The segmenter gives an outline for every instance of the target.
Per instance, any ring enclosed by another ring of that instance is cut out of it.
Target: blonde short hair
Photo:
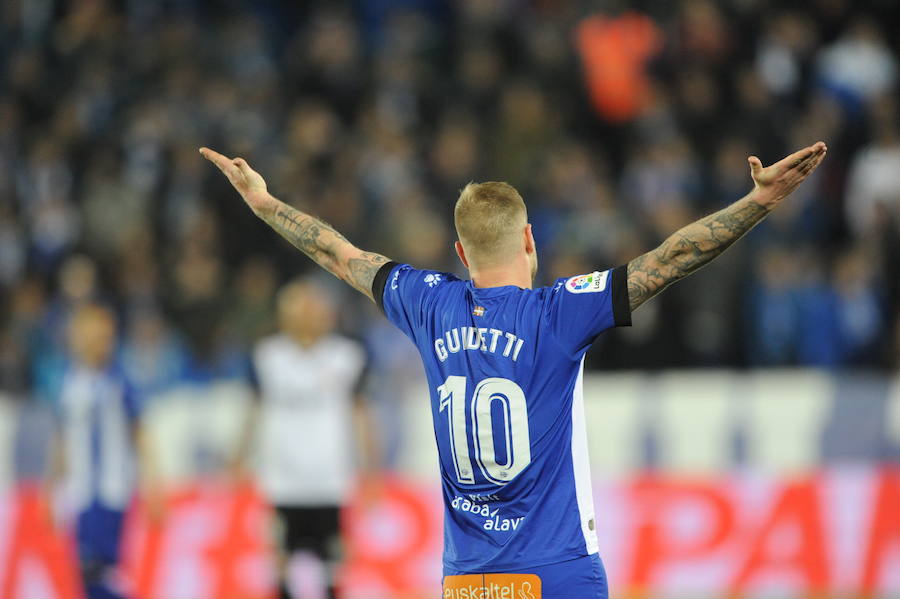
[[[456,204],[454,215],[457,234],[464,247],[469,258],[483,264],[502,261],[518,249],[523,229],[527,224],[527,212],[524,201],[516,189],[505,182],[492,182],[476,183],[468,183],[461,192]]]

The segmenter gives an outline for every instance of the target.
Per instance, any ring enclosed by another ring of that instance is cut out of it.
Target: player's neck
[[[507,267],[500,268],[471,270],[470,273],[474,287],[483,288],[509,286],[516,286],[522,288],[532,288],[532,278],[528,269],[515,269]]]
[[[311,334],[313,333],[289,332],[288,333],[289,338],[296,344],[304,349],[309,349],[318,343],[318,341],[325,335]]]

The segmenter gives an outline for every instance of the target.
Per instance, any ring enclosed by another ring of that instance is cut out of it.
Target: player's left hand
[[[358,481],[358,498],[361,506],[367,510],[372,509],[380,504],[383,499],[385,494],[384,485],[384,481],[381,475],[374,473],[362,473]]]
[[[229,181],[240,194],[249,207],[259,216],[274,203],[274,199],[269,195],[265,181],[261,175],[252,169],[243,158],[229,158],[209,148],[203,147],[199,150],[202,156],[214,164],[225,174]]]
[[[139,498],[143,507],[145,514],[149,521],[155,525],[162,524],[166,517],[167,513],[166,493],[160,484],[151,483],[150,481],[141,481],[139,491]]]
[[[753,155],[748,158],[755,187],[755,194],[759,202],[771,208],[793,192],[821,163],[824,159],[828,148],[824,142],[820,141],[788,156],[782,160],[764,168],[759,158]]]
[[[229,480],[233,481],[239,484],[252,480],[252,473],[246,459],[242,457],[235,457],[229,461],[225,469],[225,474]]]

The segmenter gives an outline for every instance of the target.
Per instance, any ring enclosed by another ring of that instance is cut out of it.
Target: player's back
[[[525,289],[513,286],[482,288],[447,274],[396,265],[387,270],[382,298],[386,315],[416,343],[424,362],[431,391],[431,406],[440,461],[445,507],[445,569],[461,571],[484,572],[549,564],[597,552],[581,391],[583,354],[600,331],[630,321],[622,269],[558,280],[551,288]]]

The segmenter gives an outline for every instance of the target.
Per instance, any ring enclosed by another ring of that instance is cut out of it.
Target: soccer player
[[[121,535],[125,512],[139,484],[152,517],[161,516],[161,500],[146,438],[142,433],[139,419],[140,405],[129,383],[115,365],[114,354],[116,335],[115,317],[107,307],[86,303],[75,310],[68,329],[71,359],[59,392],[60,438],[54,452],[54,483],[62,483],[64,499],[75,516],[75,535],[85,597],[89,599],[117,599],[125,596],[119,569]]]
[[[513,186],[494,182],[466,185],[455,206],[456,251],[471,276],[467,281],[448,273],[420,270],[359,249],[324,222],[282,203],[267,192],[265,181],[241,158],[230,159],[204,147],[199,151],[219,167],[256,215],[317,263],[375,301],[385,313],[418,347],[431,389],[431,407],[440,465],[445,511],[444,598],[515,597],[522,599],[582,599],[607,597],[606,578],[597,547],[581,389],[583,357],[597,335],[611,327],[631,324],[631,313],[658,292],[714,259],[779,205],[825,159],[826,145],[819,141],[764,169],[758,157],[748,158],[754,188],[736,203],[680,229],[655,249],[620,267],[559,279],[545,288],[532,288],[537,266],[537,253],[524,202]]]
[[[278,514],[281,526],[281,598],[293,598],[286,572],[291,561],[307,564],[311,580],[306,586],[324,587],[309,591],[316,597],[334,597],[334,573],[339,552],[339,510],[348,498],[359,464],[363,475],[372,471],[376,458],[375,432],[361,389],[367,364],[365,349],[360,344],[335,332],[337,306],[321,282],[308,278],[290,282],[279,291],[277,298],[279,332],[261,340],[253,351],[253,368],[258,388],[258,404],[248,424],[253,429],[258,451],[258,478],[262,488]],[[245,440],[243,454],[250,447]]]

